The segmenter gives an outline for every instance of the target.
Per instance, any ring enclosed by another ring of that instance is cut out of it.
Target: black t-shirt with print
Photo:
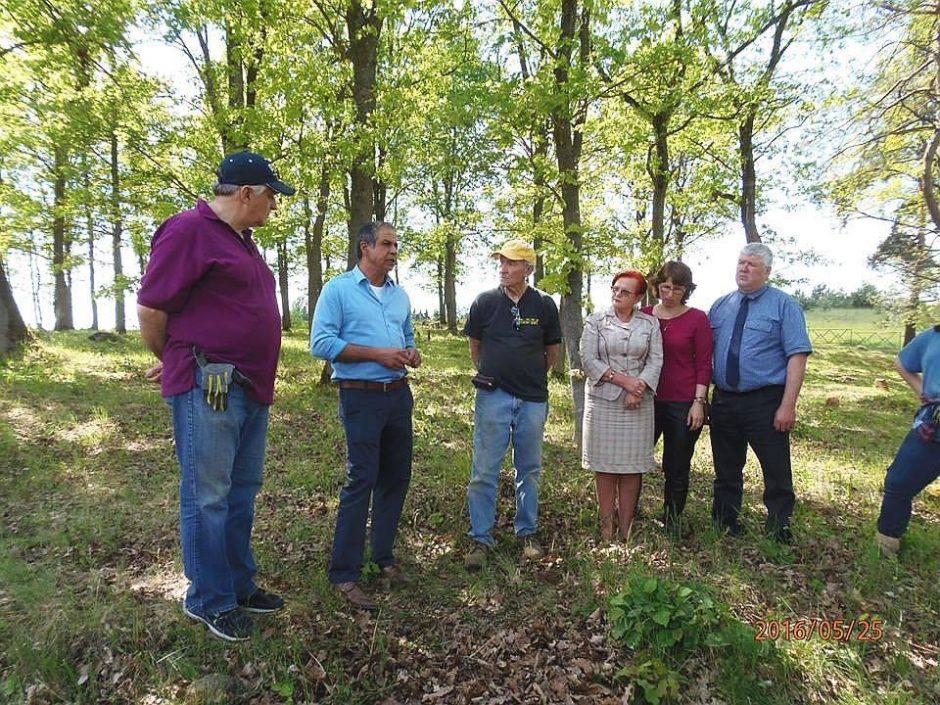
[[[561,343],[562,335],[557,306],[549,295],[532,287],[527,287],[518,304],[518,317],[514,309],[517,305],[498,288],[481,293],[472,305],[463,332],[466,336],[481,341],[480,360],[480,372],[495,378],[497,385],[510,394],[526,401],[545,402],[548,398],[545,346]]]

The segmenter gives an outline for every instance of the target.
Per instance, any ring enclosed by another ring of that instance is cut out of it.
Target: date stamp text
[[[809,618],[769,620],[757,620],[752,624],[757,630],[755,641],[809,641],[815,637],[823,641],[835,641],[845,643],[852,641],[867,642],[880,641],[884,635],[884,621],[878,618],[838,619]]]

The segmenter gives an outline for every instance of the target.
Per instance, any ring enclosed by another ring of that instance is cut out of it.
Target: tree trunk
[[[536,138],[537,142],[535,152],[536,158],[533,163],[534,169],[533,181],[536,191],[532,209],[532,215],[534,230],[538,232],[543,216],[546,199],[544,195],[546,184],[544,173],[539,165],[541,158],[546,158],[548,151],[548,136],[541,132]],[[543,243],[540,237],[536,236],[533,240],[533,246],[536,251],[536,263],[533,278],[533,284],[537,287],[545,274],[544,267],[544,259],[541,252]]]
[[[741,166],[741,188],[740,209],[741,221],[744,228],[747,243],[758,242],[762,241],[756,225],[756,174],[753,141],[755,115],[752,109],[739,126],[739,146]]]
[[[305,215],[305,240],[307,256],[308,282],[308,322],[312,328],[313,316],[318,299],[323,287],[322,247],[323,237],[331,190],[329,168],[325,163],[321,169],[316,215],[313,225],[312,234],[310,230],[310,205],[308,197],[304,199]]]
[[[98,313],[98,309],[96,295],[96,288],[95,249],[94,244],[95,236],[94,219],[90,207],[87,211],[88,262],[89,276],[89,287],[90,303],[92,315],[91,330],[99,330]]]
[[[36,264],[36,257],[33,249],[31,247],[28,253],[30,274],[31,292],[31,298],[36,324],[41,331],[44,327],[43,324],[43,313],[40,298],[41,293],[43,289],[42,274],[42,268]]]
[[[229,107],[237,111],[245,106],[245,95],[244,72],[240,42],[233,34],[230,25],[226,22],[225,30],[226,54],[226,70],[228,85],[228,101]]]
[[[921,217],[921,224],[916,233],[916,245],[911,275],[909,279],[909,294],[903,317],[905,322],[903,345],[910,343],[917,334],[917,318],[921,302],[926,265],[929,258],[929,250],[926,245],[926,217],[930,214],[922,212]]]
[[[652,116],[652,124],[655,140],[655,153],[649,167],[649,171],[653,187],[652,206],[652,236],[655,242],[662,246],[665,242],[665,207],[670,177],[670,163],[668,139],[669,113],[659,113]]]
[[[923,159],[923,174],[921,183],[927,209],[935,228],[940,228],[940,210],[935,191],[933,172],[938,150],[940,146],[940,130],[936,129],[927,145]]]
[[[569,368],[568,365],[567,355],[564,344],[562,345],[556,362],[551,371],[556,376],[564,378]]]
[[[6,274],[2,258],[0,258],[0,356],[7,354],[16,348],[27,337],[27,330],[14,298],[10,284]]]
[[[567,249],[571,254],[571,263],[566,276],[567,290],[561,297],[560,315],[563,337],[571,369],[581,370],[582,362],[580,357],[579,344],[583,326],[582,311],[582,264],[580,260],[583,244],[580,204],[579,162],[582,144],[582,132],[569,96],[569,74],[577,25],[577,0],[562,0],[559,48],[559,55],[554,71],[556,102],[551,114],[563,204],[562,213]],[[584,380],[581,374],[571,375],[571,387],[574,404],[575,428],[575,441],[580,449],[584,396]],[[589,49],[583,37],[590,18],[586,11],[581,24],[581,61],[589,60]]]
[[[443,257],[438,257],[437,262],[437,266],[436,279],[438,295],[438,321],[441,326],[446,326],[447,322],[446,306],[445,287],[444,262]]]
[[[383,21],[374,5],[370,4],[368,9],[364,8],[362,0],[351,0],[345,14],[349,43],[347,57],[352,64],[353,74],[352,93],[356,111],[355,121],[359,136],[359,147],[350,168],[349,241],[347,263],[350,270],[357,262],[357,233],[361,227],[372,219],[375,208],[374,198],[376,186],[374,182],[375,148],[373,140],[367,137],[371,115],[375,109],[376,102],[375,89],[378,61],[378,47]]]
[[[228,154],[235,150],[236,145],[232,138],[230,129],[227,123],[227,116],[221,98],[209,45],[209,31],[206,24],[193,30],[200,45],[202,63],[200,64],[193,60],[196,65],[205,90],[205,100],[209,107],[213,122],[218,132],[224,153]]]
[[[446,323],[448,332],[457,335],[456,290],[456,235],[449,227],[445,242],[444,292],[446,311]]]
[[[917,316],[921,301],[921,288],[920,279],[916,276],[911,279],[908,300],[904,308],[903,318],[904,322],[903,345],[905,346],[911,342],[916,335],[917,331]]]
[[[535,194],[532,210],[532,219],[536,233],[544,212],[546,182],[541,162],[548,154],[548,131],[550,124],[540,113],[534,120],[534,126],[531,136],[533,144],[531,163]],[[528,83],[530,76],[528,54],[525,43],[523,26],[516,18],[512,17],[517,56],[523,81]],[[533,246],[536,251],[536,262],[533,277],[533,286],[537,287],[544,276],[544,260],[541,250],[543,243],[540,236],[533,236]],[[558,356],[560,365],[564,356]]]
[[[91,329],[96,331],[99,329],[97,300],[96,295],[95,239],[95,218],[90,198],[86,196],[84,207],[88,253],[89,287],[90,304],[92,316]],[[91,190],[90,179],[87,163],[83,162],[83,183],[86,194],[90,194]]]
[[[111,208],[112,230],[112,255],[114,275],[115,317],[115,331],[122,334],[126,333],[125,290],[122,255],[123,221],[121,206],[120,175],[118,156],[119,150],[118,138],[116,132],[112,131],[110,136],[111,148]]]
[[[388,185],[381,179],[377,177],[373,181],[373,196],[375,220],[378,222],[386,222],[388,205],[387,200]],[[382,145],[378,145],[376,150],[377,156],[377,169],[380,174],[386,159],[386,150]]]
[[[278,282],[280,291],[282,314],[282,331],[291,331],[291,316],[289,290],[289,260],[286,236],[277,240],[275,244],[277,254]]]
[[[66,271],[67,267],[68,236],[64,212],[66,196],[66,177],[65,172],[67,156],[64,148],[58,145],[54,149],[54,206],[53,229],[53,254],[54,294],[55,330],[74,330],[71,293]]]
[[[228,86],[228,108],[226,124],[223,139],[228,138],[227,151],[246,148],[247,144],[243,127],[244,119],[245,94],[244,63],[242,59],[242,47],[239,38],[232,32],[230,24],[226,22],[225,28],[226,62],[225,68]]]

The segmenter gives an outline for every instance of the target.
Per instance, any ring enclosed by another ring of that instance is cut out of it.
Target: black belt
[[[252,389],[252,384],[250,379],[233,366],[232,379],[235,383],[247,389]],[[205,357],[203,352],[194,346],[192,349],[197,364],[201,369],[211,362]]]
[[[388,382],[378,382],[362,380],[339,380],[339,387],[342,389],[348,389],[374,391],[388,392],[403,388],[408,386],[408,381],[406,377]]]
[[[733,391],[721,389],[722,388],[716,386],[715,390],[721,395],[734,396],[744,396],[756,394],[773,390],[783,390],[786,385],[768,385],[758,388],[742,392]]]

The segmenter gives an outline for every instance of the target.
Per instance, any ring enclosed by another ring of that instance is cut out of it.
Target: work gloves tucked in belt
[[[223,411],[227,409],[228,395],[233,376],[234,366],[226,363],[209,363],[202,367],[202,374],[203,378],[202,385],[206,395],[206,403],[215,411]]]

